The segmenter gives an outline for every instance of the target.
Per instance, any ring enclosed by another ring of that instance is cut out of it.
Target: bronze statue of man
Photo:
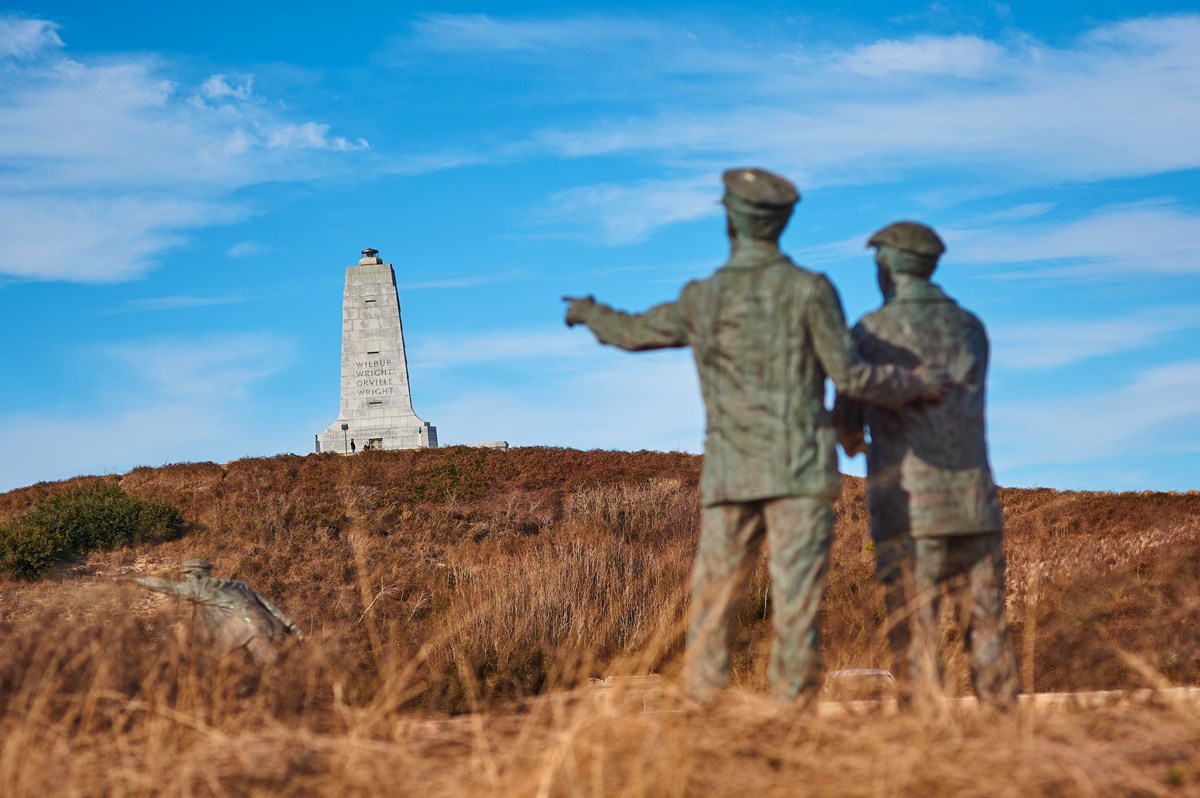
[[[203,560],[187,560],[179,569],[185,577],[182,582],[152,577],[140,577],[133,580],[141,586],[152,591],[180,597],[193,604],[191,643],[219,659],[242,652],[250,664],[261,665],[274,661],[280,645],[291,635],[298,641],[301,637],[298,627],[286,614],[243,582],[212,578],[213,563]]]
[[[824,399],[827,376],[845,393],[895,407],[922,396],[936,400],[943,390],[943,375],[891,365],[868,365],[855,360],[838,295],[826,276],[797,267],[777,246],[799,195],[789,180],[759,169],[733,169],[724,173],[727,226],[732,251],[728,262],[709,278],[686,284],[678,300],[659,305],[641,314],[625,314],[588,298],[568,300],[567,325],[587,324],[601,342],[632,351],[691,346],[707,413],[707,433],[701,487],[702,527],[691,587],[691,612],[685,668],[689,694],[706,701],[730,681],[728,631],[764,537],[769,544],[775,635],[769,670],[772,693],[785,701],[815,690],[819,673],[818,608],[825,589],[833,524],[831,501],[840,490],[835,433]]]
[[[926,364],[945,369],[953,385],[940,402],[891,407],[840,395],[835,405],[836,424],[846,453],[867,452],[869,505],[878,576],[884,585],[889,617],[889,641],[904,700],[928,695],[940,684],[939,641],[939,591],[949,582],[970,657],[974,687],[980,700],[1000,707],[1014,703],[1019,687],[1015,652],[1004,612],[1005,574],[1001,509],[988,458],[984,417],[988,340],[983,324],[930,281],[945,246],[933,229],[914,222],[898,222],[875,233],[867,244],[875,248],[878,279],[886,303],[857,323],[852,334],[857,356],[870,363],[903,366]],[[864,445],[864,423],[870,432],[870,448]]]

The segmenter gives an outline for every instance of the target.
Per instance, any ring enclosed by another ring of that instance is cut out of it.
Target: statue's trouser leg
[[[1013,705],[1019,691],[1019,674],[1015,648],[1005,612],[1005,561],[1002,536],[998,532],[955,539],[950,545],[962,548],[961,556],[965,579],[958,607],[958,613],[971,663],[972,679],[976,694],[981,702],[1000,707]]]
[[[915,578],[918,600],[913,648],[915,673],[922,688],[935,689],[940,684],[938,610],[938,594],[942,583],[949,583],[955,611],[971,660],[972,680],[980,701],[997,706],[1006,706],[1015,701],[1019,686],[1015,649],[1004,611],[1005,589],[1005,566],[1002,537],[998,532],[970,535],[927,537],[917,539]]]
[[[911,697],[920,701],[927,701],[941,696],[942,667],[939,654],[940,632],[940,594],[941,586],[947,575],[949,555],[948,537],[919,537],[914,540],[913,593],[914,608],[912,613],[909,673]]]
[[[766,501],[764,509],[768,539],[774,626],[774,638],[769,669],[769,679],[773,695],[779,700],[790,701],[805,693],[814,694],[819,686],[820,670],[820,639],[819,612],[827,581],[834,517],[829,499],[805,497],[787,497]]]
[[[691,615],[685,659],[685,674],[689,696],[701,700],[709,700],[730,681],[729,632],[738,601],[743,595],[764,537],[765,527],[760,502],[721,504],[703,508],[700,537],[691,583]]]
[[[886,625],[889,649],[891,656],[891,671],[904,690],[912,670],[910,650],[914,609],[912,597],[914,593],[913,576],[913,539],[906,534],[888,539],[875,541],[876,576],[884,588],[885,605],[887,614]]]

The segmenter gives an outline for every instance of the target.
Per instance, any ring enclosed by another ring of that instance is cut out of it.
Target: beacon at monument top
[[[340,413],[338,419],[317,436],[317,452],[348,452],[369,449],[408,449],[438,446],[436,428],[418,417],[413,410],[401,317],[393,266],[383,262],[376,249],[366,248],[356,265],[347,267],[343,303],[342,354]]]

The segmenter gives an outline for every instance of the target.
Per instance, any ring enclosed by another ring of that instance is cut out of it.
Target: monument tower
[[[416,415],[412,406],[404,339],[393,267],[377,257],[377,249],[364,249],[358,264],[347,268],[343,305],[340,417],[317,437],[317,452],[345,452],[368,449],[407,449],[438,446],[436,428]]]

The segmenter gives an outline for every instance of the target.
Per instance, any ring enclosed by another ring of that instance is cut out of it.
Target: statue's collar
[[[754,268],[764,266],[788,258],[775,245],[750,243],[738,247],[734,250],[726,264],[728,268]]]
[[[910,280],[897,285],[896,292],[891,301],[896,302],[943,302],[952,301],[939,286],[931,282],[923,280]]]

